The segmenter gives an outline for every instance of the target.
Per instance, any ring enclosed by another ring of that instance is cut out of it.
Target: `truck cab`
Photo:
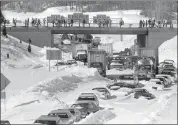
[[[76,59],[77,60],[81,61],[85,61],[87,58],[87,51],[85,50],[77,50]]]
[[[98,72],[103,76],[106,76],[106,71],[104,67],[103,68],[103,63],[99,62],[92,62],[91,65],[91,67],[96,68],[97,68]]]

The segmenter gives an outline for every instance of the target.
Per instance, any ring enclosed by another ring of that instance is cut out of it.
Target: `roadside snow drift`
[[[177,36],[175,36],[175,37],[169,40],[164,42],[159,48],[159,61],[161,62],[165,60],[165,59],[169,59],[174,60],[174,61],[176,65],[177,68],[177,50],[178,52],[177,47]]]
[[[108,109],[103,109],[105,110],[101,110],[95,113],[92,113],[84,119],[77,123],[75,124],[103,124],[108,121],[114,118],[116,115],[113,113]]]

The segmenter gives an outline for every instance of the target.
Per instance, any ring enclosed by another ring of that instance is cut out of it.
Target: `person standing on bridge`
[[[44,17],[43,22],[44,27],[46,23],[46,19]]]
[[[73,19],[71,19],[71,28],[73,25]]]
[[[139,26],[141,29],[143,24],[142,20],[140,20],[139,25]]]
[[[148,21],[146,20],[145,26],[147,27],[148,25]]]
[[[66,25],[66,21],[67,20],[63,19],[64,28]]]
[[[123,24],[124,26],[124,22],[122,18],[121,17],[120,24],[120,29]]]
[[[148,26],[151,27],[151,19],[149,19],[148,22]]]
[[[29,28],[29,17],[27,20],[27,25]]]
[[[83,27],[85,27],[85,19],[83,19]]]
[[[145,21],[143,19],[142,23],[143,21],[143,27],[145,27]]]
[[[53,27],[54,27],[55,22],[54,18],[52,21]]]

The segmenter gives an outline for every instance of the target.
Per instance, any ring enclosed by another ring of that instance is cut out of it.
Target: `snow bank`
[[[103,109],[105,110],[101,110],[95,113],[92,113],[84,119],[77,123],[74,124],[101,124],[105,123],[105,122],[110,120],[114,118],[116,115],[113,113],[108,109]]]
[[[148,115],[149,116],[144,119],[143,120],[141,123],[142,124],[154,124],[154,123],[159,115],[164,111],[169,102],[169,98],[173,96],[175,93],[170,93],[162,95],[161,95],[155,104],[156,105],[158,105],[157,109],[155,109],[157,110],[152,112]]]
[[[174,61],[176,65],[175,65],[177,68],[177,36],[175,36],[175,37],[169,40],[164,42],[159,48],[159,61],[161,62],[165,60],[165,59],[169,59],[174,60]]]
[[[20,41],[20,40],[8,35],[8,38],[5,38],[2,34],[1,37],[1,60],[6,60],[7,58],[7,53],[9,54],[10,58],[10,59],[15,60],[23,59],[27,57],[36,57],[40,55],[38,54],[33,51],[31,52],[33,53],[29,53],[27,50],[28,45],[23,43],[18,42]],[[33,46],[32,45],[32,50],[33,48],[38,49],[36,48]]]
[[[82,77],[99,77],[100,76],[96,68],[89,68],[85,66],[77,66],[70,68],[66,68],[65,71],[77,76]]]
[[[44,97],[47,98],[54,96],[58,93],[64,93],[75,90],[78,86],[79,83],[82,83],[83,79],[87,77],[99,77],[99,75],[96,69],[90,69],[86,67],[81,67],[77,66],[77,67],[68,68],[64,69],[68,72],[68,75],[65,75],[61,77],[55,77],[47,79],[36,84],[32,86],[26,90],[21,92],[18,96],[18,100],[15,96],[16,100],[17,101],[13,100],[14,104],[16,102],[15,106],[16,105],[18,105],[20,103],[32,100],[39,99],[38,97],[42,96],[46,96]],[[27,97],[28,95],[28,98],[23,99],[23,97]],[[19,101],[20,100],[22,101]]]
[[[134,71],[130,69],[128,69],[121,71],[114,69],[109,70],[107,71],[107,75],[129,75],[134,73]]]

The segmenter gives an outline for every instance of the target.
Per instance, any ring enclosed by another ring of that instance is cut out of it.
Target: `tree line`
[[[70,10],[72,10],[84,12],[90,12],[107,11],[126,10],[141,10],[141,14],[146,16],[149,17],[158,17],[162,19],[163,18],[173,18],[172,12],[177,12],[177,2],[175,1],[164,0],[146,1],[126,1],[128,0],[120,1],[56,1],[42,0],[38,0],[36,1],[24,1],[18,2],[20,1],[12,2],[2,2],[2,9],[8,9],[15,10],[19,12],[41,12],[45,10],[50,7],[57,7],[64,6],[68,6]]]

